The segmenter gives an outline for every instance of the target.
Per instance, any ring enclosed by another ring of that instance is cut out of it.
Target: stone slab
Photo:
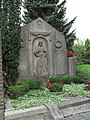
[[[77,114],[70,116],[66,117],[60,120],[90,120],[90,110],[89,112]]]
[[[45,113],[47,112],[47,108],[46,107],[42,105],[42,106],[30,108],[23,110],[22,109],[18,110],[6,111],[5,114],[5,120],[10,120],[22,118],[26,117],[40,114]]]
[[[90,112],[86,112],[88,113],[81,113],[80,115],[87,120],[90,120]]]
[[[56,105],[50,104],[46,104],[44,105],[48,108],[48,112],[49,111],[51,115],[54,120],[60,120],[62,117],[63,119],[63,117],[62,113],[61,113]]]
[[[81,105],[87,103],[89,103],[90,102],[90,98],[84,97],[80,98],[74,98],[70,100],[63,102],[62,102],[59,104],[58,105],[59,109],[63,109],[73,106]]]
[[[70,101],[64,102],[62,102],[62,103],[58,105],[48,104],[43,105],[39,107],[35,107],[23,110],[11,111],[5,112],[5,120],[90,120],[90,98],[78,98],[80,99],[75,99]],[[87,113],[80,114],[78,113],[85,112],[86,112],[87,110]]]
[[[86,112],[90,111],[90,98],[81,98],[73,100],[65,102],[64,102],[58,105],[60,111],[62,112],[63,116],[67,116],[79,113],[84,112]]]

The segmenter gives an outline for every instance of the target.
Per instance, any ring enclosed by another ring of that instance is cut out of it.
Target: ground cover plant
[[[67,85],[65,84],[63,88],[63,91],[59,92],[51,92],[47,89],[43,90],[31,90],[26,94],[23,96],[16,98],[18,99],[11,100],[12,104],[15,109],[21,109],[37,106],[39,106],[45,103],[52,103],[57,104],[63,101],[67,100],[68,97],[80,97],[85,96],[89,94],[90,94],[90,93],[89,89],[88,91],[84,89],[84,84],[76,84],[72,83],[71,85],[67,84]]]
[[[33,90],[29,92],[23,96],[19,97],[17,98],[19,99],[13,100],[12,99],[12,104],[14,108],[18,109],[22,108],[26,108],[30,107],[39,106],[45,103],[58,103],[66,99],[62,96],[60,96],[60,93],[56,92],[50,92],[47,90]]]

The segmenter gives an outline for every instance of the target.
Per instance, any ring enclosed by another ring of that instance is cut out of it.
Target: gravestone
[[[68,63],[67,55],[65,38],[64,38],[63,34],[58,31],[53,27],[42,19],[41,18],[37,18],[37,19],[28,24],[24,26],[22,26],[21,31],[21,41],[22,39],[20,54],[19,74],[19,80],[26,79],[31,79],[36,77],[37,78],[44,78],[48,76],[51,76],[68,75],[69,72]]]

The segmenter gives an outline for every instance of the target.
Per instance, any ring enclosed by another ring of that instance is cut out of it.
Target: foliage
[[[16,83],[18,76],[18,72],[19,58],[20,42],[20,26],[21,22],[20,17],[20,7],[21,1],[19,0],[12,1],[10,0],[6,1],[8,0],[3,0],[2,5],[2,26],[1,24],[2,31],[2,49],[3,65],[3,70],[5,71],[6,75],[6,81],[8,85],[12,85],[16,84]]]
[[[41,89],[42,81],[40,80],[24,80],[20,82],[17,84],[17,85],[9,87],[9,91],[10,95],[9,94],[10,98],[14,98],[14,99],[20,96],[25,94],[27,92],[31,90],[40,89]]]
[[[28,82],[23,82],[26,84],[21,83],[23,84],[18,84],[14,86],[9,87],[9,91],[10,95],[9,97],[15,99],[22,95],[23,95],[30,90]]]
[[[56,77],[53,76],[49,78],[49,82],[54,83],[54,82],[59,83],[57,82],[62,82],[66,84],[77,83],[81,83],[81,78],[77,76],[68,76],[58,77],[54,76]]]
[[[72,84],[70,85],[64,85],[64,94],[65,96],[78,97],[84,96],[90,93],[89,91],[85,91],[84,88],[84,84]]]
[[[31,90],[40,89],[41,89],[42,84],[43,84],[41,80],[30,80],[29,85]]]
[[[85,40],[85,45],[84,42],[82,42],[78,39],[77,38],[77,42],[78,43],[74,44],[73,49],[74,53],[77,58],[77,60],[82,61],[86,63],[90,63],[90,40],[88,39]]]
[[[55,76],[51,76],[51,78],[50,76],[48,81],[51,83],[54,83],[57,82],[55,83],[62,82],[62,77],[58,76],[59,77]]]
[[[81,71],[77,72],[77,74],[81,79],[82,84],[83,83],[87,83],[90,82],[90,73],[84,72],[79,72]]]
[[[90,64],[79,63],[78,65],[77,63],[77,70],[83,72],[90,72]]]
[[[20,86],[16,85],[18,86],[13,86],[9,87],[10,96],[8,97],[13,98],[14,98],[14,99],[22,95],[22,89],[20,88],[22,88],[21,84]],[[23,92],[23,94],[24,94],[24,93]]]
[[[83,83],[87,83],[90,82],[90,65],[88,64],[77,64],[77,77],[78,75],[81,79],[82,84]]]
[[[77,40],[73,47],[73,51],[76,57],[78,58],[76,59],[82,62],[83,57],[84,59],[85,50],[85,46],[83,42],[81,42],[78,38]]]
[[[90,60],[90,40],[88,39],[86,39],[85,44],[85,50],[86,48],[85,53],[85,59],[86,59]]]
[[[64,85],[64,88],[62,92],[50,92],[47,90],[32,90],[28,92],[28,93],[23,96],[16,98],[18,99],[12,100],[12,104],[15,109],[21,109],[37,106],[39,106],[45,103],[53,103],[57,104],[61,102],[62,101],[67,100],[66,97],[66,96],[71,97],[78,97],[87,96],[85,95],[90,94],[90,91],[88,91],[84,90],[84,84],[73,84],[69,85]]]
[[[62,91],[63,89],[63,84],[64,86],[63,82],[53,83],[53,84],[49,82],[47,86],[48,86],[48,89],[52,92]]]
[[[53,92],[53,93],[48,91],[47,89],[47,91],[39,90],[33,90],[31,91],[24,95],[25,96],[18,97],[18,99],[14,100],[12,100],[12,104],[14,108],[18,109],[22,108],[26,108],[30,107],[39,106],[45,103],[60,103],[60,102],[65,100],[66,99],[62,96],[59,95],[63,92],[59,93],[61,92]]]
[[[24,10],[25,8],[23,19],[24,17],[24,24],[26,24],[30,22],[39,17],[43,18],[46,21],[54,27],[65,35],[66,45],[67,43],[67,49],[71,50],[72,48],[72,46],[76,37],[75,34],[75,30],[74,30],[70,32],[70,30],[76,18],[72,19],[69,23],[68,21],[69,20],[65,18],[66,10],[66,5],[65,7],[66,1],[67,0],[63,0],[60,4],[58,4],[59,0],[55,1],[57,0],[36,0],[38,1],[34,0],[33,1],[31,0],[25,0],[24,3]]]
[[[22,85],[31,83],[30,82],[30,80],[23,80],[19,82],[18,81],[17,85]]]
[[[81,83],[81,78],[77,76],[64,76],[63,78],[63,82],[66,84],[76,83],[77,84]]]
[[[2,71],[2,74],[3,86],[4,98],[7,98],[9,94],[9,89],[8,91],[9,86],[7,84],[6,79],[6,75],[4,71]]]

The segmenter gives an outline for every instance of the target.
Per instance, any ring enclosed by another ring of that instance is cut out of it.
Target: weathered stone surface
[[[11,111],[15,109],[12,107],[10,99],[8,98],[9,99],[5,99],[5,111]]]
[[[35,107],[23,110],[17,110],[9,111],[5,112],[5,120],[89,120],[90,114],[90,112],[87,111],[90,111],[90,99],[88,98],[78,98],[80,99],[75,99],[67,102],[63,102],[60,104],[56,106],[57,105],[47,104],[37,107]],[[82,114],[80,113],[85,112],[87,113],[85,115],[84,113]],[[85,118],[87,119],[84,119]]]
[[[50,25],[40,18],[37,19],[30,23],[25,26],[22,27],[21,31],[22,47],[20,52],[20,56],[19,75],[19,80],[26,79],[30,79],[34,77],[50,76],[55,75],[67,75],[68,73],[68,60],[66,54],[66,44],[65,39],[62,33],[61,33],[54,28]]]
[[[35,107],[23,110],[19,110],[7,111],[5,113],[5,120],[53,120],[49,113],[47,112],[47,108],[46,107],[42,105],[43,106]]]
[[[85,118],[85,120],[90,120],[90,110],[89,112],[83,113],[80,114],[81,117]]]
[[[52,117],[52,119],[57,120],[59,120],[64,117],[63,116],[62,114],[56,105],[50,104],[45,104],[45,105],[48,109],[48,110]]]
[[[90,111],[90,98],[79,98],[77,99],[78,98],[75,99],[70,101],[64,102],[58,105],[60,111],[62,112],[63,116],[67,116],[79,113],[84,112]]]
[[[86,120],[84,118],[77,114],[72,116],[71,116],[61,119],[64,120]]]
[[[76,74],[76,68],[75,57],[68,57],[69,67],[69,75],[71,76],[75,76]]]
[[[61,120],[90,120],[90,110],[89,112],[77,114],[66,117]]]

